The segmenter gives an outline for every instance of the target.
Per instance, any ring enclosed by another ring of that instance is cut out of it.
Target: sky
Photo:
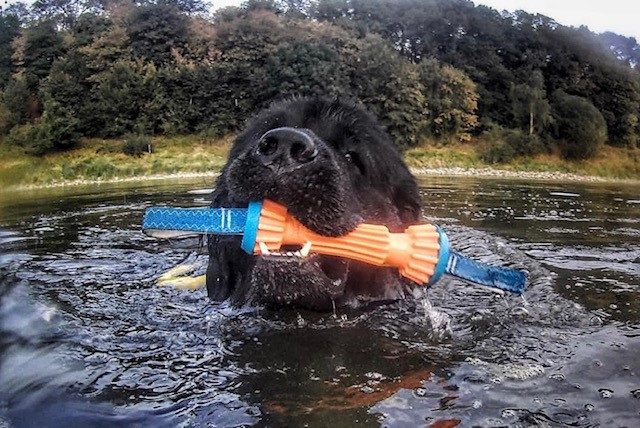
[[[610,31],[630,37],[634,37],[640,43],[640,3],[636,0],[472,0],[476,5],[481,4],[489,6],[499,11],[506,10],[510,11],[523,10],[532,13],[539,13],[552,18],[557,22],[566,26],[574,26],[587,25],[590,30],[598,33]],[[243,0],[212,0],[215,7],[223,7],[229,5],[239,5]]]
[[[578,27],[585,24],[591,31],[598,33],[610,31],[629,37],[634,37],[640,43],[640,3],[636,0],[499,0],[473,0],[476,5],[481,4],[489,6],[499,11],[505,10],[512,11],[519,10],[546,15],[562,25]]]
[[[590,30],[598,33],[606,31],[610,31],[630,37],[634,37],[640,43],[640,3],[636,0],[473,0],[476,5],[481,4],[489,6],[499,11],[506,10],[511,11],[524,10],[530,13],[539,13],[552,18],[559,23],[566,26],[574,26],[587,25]],[[239,5],[244,0],[211,0],[215,8],[231,5]],[[0,0],[0,4],[12,3],[18,0]],[[29,3],[34,0],[22,0]]]

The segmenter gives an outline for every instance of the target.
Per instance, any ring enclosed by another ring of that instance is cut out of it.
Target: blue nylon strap
[[[451,275],[479,284],[500,289],[514,293],[521,294],[524,290],[526,285],[527,277],[526,273],[518,270],[493,266],[476,262],[458,253],[451,251],[446,268],[446,272]]]
[[[243,234],[247,218],[247,209],[241,208],[184,208],[162,207],[154,207],[146,210],[142,228],[145,230],[169,230],[188,231],[206,234]]]

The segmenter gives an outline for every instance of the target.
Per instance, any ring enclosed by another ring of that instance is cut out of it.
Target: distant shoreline
[[[411,172],[418,177],[439,176],[444,177],[449,176],[472,177],[480,178],[513,180],[517,179],[543,181],[578,182],[626,183],[631,184],[640,182],[640,180],[632,179],[620,179],[560,172],[515,171],[491,168],[473,168],[451,167],[436,168],[410,167]],[[117,177],[105,179],[85,179],[51,182],[53,183],[9,186],[6,190],[10,191],[31,190],[51,188],[84,186],[89,185],[142,182],[196,178],[213,178],[220,174],[216,172],[186,172],[166,174],[158,174],[142,176]]]
[[[413,174],[419,176],[457,176],[502,179],[530,179],[540,181],[556,180],[561,181],[598,182],[614,182],[635,183],[640,181],[640,180],[630,179],[609,178],[605,177],[560,172],[522,171],[518,171],[490,168],[473,168],[451,167],[443,168],[410,168]]]

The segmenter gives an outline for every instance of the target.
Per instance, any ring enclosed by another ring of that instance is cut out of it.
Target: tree
[[[510,93],[511,102],[515,125],[526,131],[528,135],[540,134],[550,122],[551,118],[551,110],[550,105],[546,98],[546,92],[544,88],[544,78],[540,70],[536,70],[531,73],[527,83],[512,85]]]
[[[55,115],[61,113],[65,117],[73,117],[77,130],[87,135],[93,135],[93,130],[89,128],[86,122],[87,115],[83,113],[87,107],[88,97],[93,85],[89,80],[90,74],[86,64],[86,57],[77,51],[72,51],[64,58],[55,62],[52,67],[48,77],[40,86],[40,91],[44,101],[44,110],[47,114],[51,122],[60,119]],[[53,147],[59,147],[55,143]],[[49,107],[47,112],[47,103]]]
[[[7,110],[6,124],[5,125],[8,130],[15,126],[27,123],[34,113],[32,110],[32,98],[24,79],[12,79],[9,82],[3,94],[2,99],[3,103]]]
[[[21,20],[19,16],[10,12],[0,13],[0,90],[4,89],[9,82],[14,69],[12,59],[13,50],[12,43],[18,36],[20,32]]]
[[[57,25],[66,30],[71,30],[76,26],[78,18],[82,15],[89,13],[96,14],[100,12],[102,8],[102,0],[36,0],[33,4],[32,8],[35,13],[40,19],[53,22]]]
[[[442,63],[434,58],[423,59],[419,66],[420,81],[424,88],[423,93],[430,110],[428,132],[435,137],[453,137],[463,141],[469,140],[473,131],[479,123],[476,113],[479,96],[476,90],[476,86],[470,78],[461,71],[449,65]]]
[[[127,33],[132,51],[136,57],[152,62],[158,66],[163,66],[173,62],[174,58],[181,53],[187,42],[187,19],[176,6],[163,4],[151,4],[137,8],[133,13],[127,28]]]
[[[13,57],[18,73],[24,76],[28,87],[31,93],[35,94],[41,81],[47,77],[52,66],[55,60],[62,56],[64,52],[64,45],[62,37],[57,31],[53,21],[41,21],[27,28],[15,42],[14,46],[16,49]]]
[[[605,32],[598,35],[598,38],[604,47],[611,52],[616,58],[632,68],[640,69],[640,46],[635,38],[636,37],[627,37],[611,32]]]
[[[102,137],[115,137],[130,133],[144,133],[144,125],[141,120],[145,104],[151,97],[149,89],[149,82],[155,78],[156,69],[151,65],[146,65],[139,61],[123,61],[116,62],[109,70],[92,77],[95,84],[90,93],[90,101],[86,104],[85,113],[89,135],[94,135]]]
[[[400,56],[385,42],[381,38],[374,36],[369,36],[361,41],[360,49],[352,59],[351,90],[350,95],[362,101],[382,122],[393,139],[399,147],[405,148],[417,144],[420,133],[426,126],[428,119],[428,109],[423,92],[423,87],[420,81],[417,67]]]
[[[554,137],[560,141],[560,148],[564,157],[568,159],[587,159],[594,156],[599,145],[604,144],[607,138],[607,132],[606,123],[601,113],[589,100],[582,97],[571,95],[559,91],[554,94],[552,107],[554,119]]]
[[[267,98],[282,97],[289,95],[336,95],[343,94],[348,84],[348,78],[341,68],[340,59],[334,47],[326,44],[315,35],[311,34],[304,39],[302,38],[281,44],[275,52],[266,60],[265,69],[269,80]]]

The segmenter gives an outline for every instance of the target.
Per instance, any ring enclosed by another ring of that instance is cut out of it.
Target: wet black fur
[[[298,98],[275,104],[258,114],[236,139],[212,195],[214,207],[246,207],[250,201],[270,199],[285,205],[291,214],[313,231],[324,235],[337,236],[347,233],[362,222],[384,224],[392,231],[400,231],[420,219],[420,199],[417,185],[388,136],[377,123],[375,118],[354,102],[334,99]],[[210,258],[207,273],[207,287],[210,298],[219,301],[230,299],[234,305],[253,304],[296,306],[317,310],[330,310],[336,305],[357,305],[374,300],[394,300],[419,291],[412,283],[400,277],[395,269],[375,267],[361,263],[332,257],[315,255],[303,260],[251,256],[242,251],[238,237],[210,236],[208,246]],[[312,161],[285,173],[274,167],[268,168],[256,159],[256,148],[259,140],[267,131],[283,127],[297,128],[312,138],[318,154]]]

